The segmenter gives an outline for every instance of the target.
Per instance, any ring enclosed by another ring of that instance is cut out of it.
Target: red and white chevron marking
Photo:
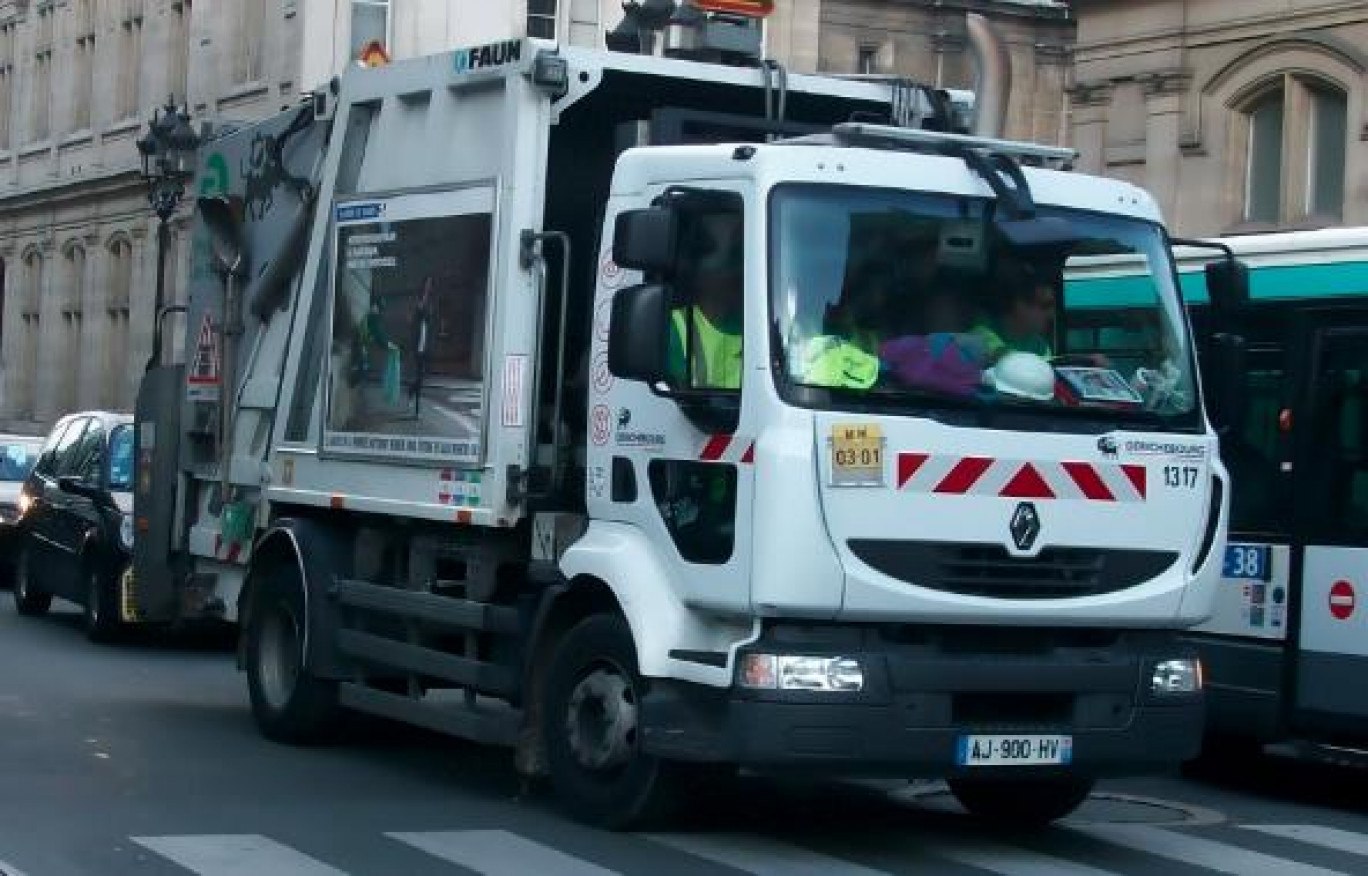
[[[728,462],[736,464],[751,465],[754,460],[754,440],[731,435],[713,435],[708,438],[699,453],[699,460],[707,462]]]
[[[1147,497],[1147,469],[1144,465],[1100,464],[1085,462],[1024,460],[902,452],[897,457],[897,484],[899,489],[933,494],[987,496],[1027,500],[1073,500],[1126,503],[1144,502]]]

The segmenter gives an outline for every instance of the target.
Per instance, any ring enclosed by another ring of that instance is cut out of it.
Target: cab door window
[[[741,198],[729,193],[690,194],[680,214],[679,247],[672,291],[675,304],[671,311],[667,344],[667,376],[675,388],[715,391],[739,391],[741,386],[743,351],[744,224]]]

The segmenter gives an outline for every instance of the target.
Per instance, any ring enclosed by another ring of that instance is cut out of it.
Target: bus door
[[[1292,690],[1289,719],[1292,729],[1344,736],[1357,732],[1368,736],[1368,633],[1368,311],[1339,309],[1332,312],[1307,313],[1300,327],[1295,360],[1299,369],[1292,412],[1294,540],[1293,544],[1292,649],[1289,677]]]

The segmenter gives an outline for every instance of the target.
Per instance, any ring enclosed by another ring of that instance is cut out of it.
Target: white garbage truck
[[[758,62],[755,21],[703,7],[655,23],[636,6],[608,52],[520,39],[347,73],[299,107],[239,129],[220,128],[202,149],[183,363],[150,363],[138,400],[135,567],[122,583],[121,616],[132,623],[210,616],[238,623],[252,712],[267,738],[301,744],[326,734],[354,709],[517,750],[519,769],[545,777],[571,814],[616,829],[665,813],[699,777],[740,770],[764,775],[943,778],[972,813],[1017,822],[1047,822],[1074,809],[1099,777],[1168,769],[1198,750],[1203,712],[1201,665],[1176,633],[1208,617],[1223,552],[1226,490],[1164,227],[1153,199],[1132,184],[1072,173],[1070,150],[1002,140],[1007,54],[980,18],[968,21],[983,73],[975,96],[896,81],[798,75]],[[1125,263],[1125,321],[1080,323],[1067,294],[1075,266],[1101,257]]]

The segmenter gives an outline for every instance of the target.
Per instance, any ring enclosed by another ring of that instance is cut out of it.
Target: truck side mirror
[[[615,377],[655,384],[665,380],[666,353],[664,344],[668,319],[668,289],[658,283],[631,287],[615,294],[612,307],[609,340],[609,370]]]
[[[1247,349],[1245,339],[1237,334],[1217,333],[1211,339],[1204,369],[1207,387],[1208,413],[1220,437],[1241,433],[1245,427],[1248,409],[1247,376]]]
[[[672,209],[661,206],[625,211],[616,216],[613,246],[613,260],[621,268],[652,273],[663,273],[674,269],[678,232],[677,213]]]
[[[1230,256],[1206,264],[1204,269],[1205,280],[1212,309],[1218,316],[1218,325],[1221,318],[1232,317],[1238,314],[1248,302],[1250,296],[1248,267],[1242,262]]]

